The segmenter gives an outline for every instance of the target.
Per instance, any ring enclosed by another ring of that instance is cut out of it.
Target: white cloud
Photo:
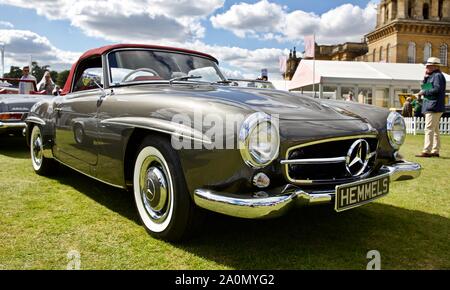
[[[267,33],[280,25],[280,19],[282,19],[286,13],[280,5],[274,3],[270,3],[266,0],[263,0],[254,4],[243,3],[232,5],[230,9],[223,14],[219,14],[210,18],[212,25],[216,28],[223,28],[231,31],[239,37],[243,38],[248,34],[253,35],[262,32]]]
[[[275,3],[272,3],[267,0],[262,0],[253,4],[241,3],[231,6],[229,10],[223,13],[210,17],[210,21],[215,28],[220,28],[231,31],[237,36],[242,38],[247,37],[254,37],[266,40],[271,39],[275,39],[279,41],[301,41],[305,35],[315,33],[319,42],[326,44],[348,41],[359,41],[365,33],[374,28],[376,21],[376,6],[375,2],[371,2],[364,8],[350,4],[344,4],[321,15],[310,13],[300,10],[288,11],[287,8]]]
[[[51,19],[68,20],[71,25],[80,29],[88,36],[101,38],[114,42],[133,42],[158,44],[189,48],[211,54],[219,60],[229,76],[253,78],[258,76],[262,68],[267,68],[271,79],[281,78],[278,68],[278,59],[280,55],[286,55],[289,51],[273,48],[247,49],[238,47],[211,45],[202,40],[206,32],[201,22],[224,5],[224,0],[114,0],[107,1],[91,0],[42,0],[38,1],[22,0],[0,0],[0,4],[12,5],[19,7],[33,9],[39,14]],[[299,10],[289,11],[287,7],[264,0],[252,4],[242,3],[231,6],[229,10],[209,18],[215,28],[227,29],[241,37],[256,37],[267,40],[288,41],[302,41],[304,35],[316,32],[319,43],[329,43],[350,40],[359,40],[363,34],[373,28],[376,16],[375,5],[370,3],[364,8],[349,4],[343,5],[320,15]],[[7,60],[14,64],[27,62],[30,53],[37,60],[54,66],[67,68],[79,54],[58,49],[44,37],[30,31],[11,30],[7,33],[1,33],[0,38],[8,40],[7,51]]]
[[[324,40],[330,42],[338,40],[339,41],[348,41],[353,40],[360,41],[364,34],[365,34],[375,28],[377,13],[376,8],[376,4],[370,3],[364,8],[350,4],[345,4],[329,11],[325,13],[321,16],[320,34],[323,36]]]
[[[70,68],[70,65],[79,57],[80,53],[65,51],[59,49],[52,45],[48,39],[33,32],[25,30],[4,29],[0,29],[0,42],[5,43],[5,68],[7,72],[10,66],[20,66],[28,64],[30,56],[41,65],[50,65],[52,69],[58,70]]]
[[[68,20],[74,26],[81,29],[86,35],[100,37],[112,41],[121,41],[125,39],[131,41],[152,40],[153,42],[162,40],[183,41],[202,38],[206,29],[200,24],[202,20],[224,4],[224,0],[198,0],[194,1],[184,0],[112,0],[108,1],[92,0],[43,0],[39,1],[19,0],[0,0],[0,4],[12,5],[19,7],[33,9],[39,14],[51,19],[57,19]]]
[[[252,50],[238,47],[231,47],[225,46],[209,45],[199,41],[192,43],[184,43],[185,47],[199,51],[205,52],[214,56],[220,61],[222,67],[226,69],[229,73],[234,72],[235,76],[231,75],[234,77],[256,78],[260,75],[261,69],[265,68],[268,69],[270,79],[281,79],[281,75],[279,71],[279,56],[288,54],[290,52],[286,49],[267,48],[255,49]]]
[[[196,41],[187,43],[166,41],[160,44],[191,49],[211,54],[219,60],[225,75],[232,78],[257,78],[262,68],[268,68],[270,79],[279,79],[281,77],[278,71],[278,59],[280,55],[287,54],[287,50],[268,48],[250,50],[245,48],[210,45],[200,41]],[[4,29],[0,29],[0,42],[5,43],[6,65],[7,72],[10,65],[19,66],[28,64],[30,55],[41,65],[48,64],[51,68],[56,70],[69,69],[71,65],[75,62],[82,52],[73,52],[61,50],[57,48],[45,37],[33,32],[25,30]],[[142,41],[142,43],[152,43],[152,41]]]
[[[0,28],[14,28],[14,25],[12,23],[5,21],[0,21]]]

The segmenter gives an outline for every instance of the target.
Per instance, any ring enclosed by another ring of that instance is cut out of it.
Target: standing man
[[[423,97],[422,112],[425,116],[425,137],[423,152],[415,157],[439,157],[440,142],[439,127],[440,118],[445,110],[445,101],[446,81],[444,76],[439,69],[441,65],[440,58],[432,57],[428,59],[426,66],[426,73],[422,87],[422,89],[419,93],[419,96]]]
[[[19,94],[29,94],[34,88],[32,83],[30,82],[20,82],[19,85]],[[25,66],[22,70],[22,76],[20,80],[30,80],[36,82],[36,78],[32,75],[30,73],[30,68],[29,66]]]

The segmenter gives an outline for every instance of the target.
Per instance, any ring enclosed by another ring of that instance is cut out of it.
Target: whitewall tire
[[[160,151],[154,147],[149,146],[142,149],[138,155],[135,164],[133,179],[134,189],[134,197],[139,214],[146,228],[152,232],[160,233],[167,229],[173,214],[173,193],[174,191],[172,179],[169,168],[166,161]]]
[[[42,134],[41,129],[38,125],[33,126],[30,138],[30,151],[32,166],[35,172],[40,175],[49,175],[53,173],[56,166],[57,166],[56,162],[52,159],[46,158],[44,155],[44,143]]]
[[[185,238],[191,234],[195,223],[198,216],[196,208],[189,194],[177,152],[170,146],[170,141],[161,136],[148,136],[142,141],[141,145],[138,149],[133,171],[133,193],[136,206],[139,216],[145,228],[152,236],[169,241],[178,241]]]

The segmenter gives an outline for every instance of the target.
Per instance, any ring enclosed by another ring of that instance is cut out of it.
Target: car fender
[[[55,128],[53,118],[53,104],[47,100],[42,101],[38,102],[31,108],[30,112],[25,120],[27,125],[26,130],[26,140],[28,145],[30,144],[31,132],[33,126],[38,125],[41,127],[42,136],[43,138],[44,156],[47,158],[53,158],[52,149],[54,144]]]

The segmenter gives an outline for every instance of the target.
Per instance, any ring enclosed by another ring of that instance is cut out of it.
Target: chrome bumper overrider
[[[266,218],[275,217],[281,215],[294,205],[308,205],[330,203],[334,200],[335,190],[323,191],[309,191],[301,189],[297,187],[293,187],[285,191],[280,195],[264,197],[244,197],[234,194],[230,194],[222,192],[217,192],[205,189],[197,189],[194,193],[194,201],[199,207],[231,216],[254,219],[255,218]],[[383,166],[379,171],[377,175],[370,177],[374,178],[381,175],[389,174],[391,182],[416,178],[420,175],[421,167],[419,164],[410,162],[402,161],[389,166]],[[264,193],[258,192],[259,196],[264,195]]]

